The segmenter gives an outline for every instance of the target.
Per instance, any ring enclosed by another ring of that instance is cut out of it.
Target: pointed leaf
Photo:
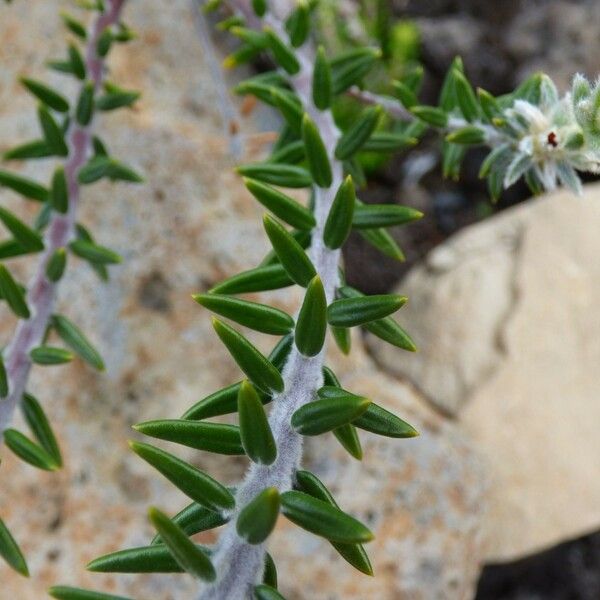
[[[276,61],[285,71],[291,75],[297,74],[300,69],[300,65],[294,51],[284,42],[279,38],[271,28],[267,27],[264,30],[267,36],[269,47]]]
[[[344,327],[330,326],[330,330],[335,341],[338,347],[344,355],[349,355],[351,348],[351,334],[349,329]]]
[[[335,149],[335,157],[339,160],[344,160],[349,158],[359,151],[368,140],[374,131],[383,112],[381,106],[375,106],[366,109],[360,116],[342,136],[338,142]]]
[[[11,172],[0,170],[0,187],[6,187],[14,191],[27,198],[44,203],[48,197],[48,191],[45,187],[30,179]]]
[[[333,201],[325,226],[323,234],[324,244],[331,249],[335,249],[339,248],[343,245],[351,231],[355,206],[355,188],[352,178],[349,174],[340,186]]]
[[[217,423],[208,423],[191,420],[168,420],[164,419],[144,422],[133,426],[135,430],[152,437],[173,442],[197,449],[219,454],[232,455],[244,455],[244,450],[241,443],[239,427],[232,425]]]
[[[308,357],[315,356],[320,352],[324,344],[327,326],[327,320],[326,316],[327,302],[322,282],[319,276],[315,275],[308,285],[302,306],[297,321],[295,332],[295,343],[297,348],[303,355]]]
[[[49,366],[63,364],[73,360],[74,356],[71,352],[62,348],[44,345],[33,348],[29,353],[29,355],[33,363],[40,365]]]
[[[231,509],[235,507],[235,501],[232,495],[225,487],[202,471],[169,453],[147,444],[131,441],[130,446],[135,453],[155,468],[185,494],[198,503],[212,510]]]
[[[306,493],[295,491],[289,491],[281,494],[281,511],[287,518],[307,531],[332,541],[344,543],[364,543],[372,540],[374,536],[363,524],[344,512],[324,501],[314,498]]]
[[[476,120],[480,115],[480,110],[476,95],[472,87],[462,72],[458,71],[454,74],[455,91],[458,104],[461,111],[466,120],[470,122]]]
[[[362,447],[355,426],[352,424],[345,424],[333,430],[333,434],[346,451],[354,458],[360,461],[363,457]]]
[[[64,157],[68,155],[68,148],[64,138],[64,134],[61,128],[50,113],[46,106],[40,105],[38,109],[38,118],[44,134],[44,138],[48,148],[53,154]]]
[[[66,586],[54,586],[48,590],[49,595],[57,600],[132,600],[125,597],[88,590]]]
[[[21,77],[21,83],[35,96],[42,102],[57,112],[67,112],[70,106],[64,97],[41,82],[29,78]]]
[[[276,487],[270,487],[265,489],[261,492],[241,510],[237,518],[236,525],[237,533],[250,544],[259,544],[265,541],[274,529],[279,514],[280,504],[280,496]]]
[[[205,581],[213,581],[216,577],[216,573],[211,561],[206,554],[199,550],[195,544],[188,538],[186,534],[163,513],[155,508],[151,508],[149,512],[149,516],[152,523],[157,530],[166,545],[178,563],[185,571],[198,578]]]
[[[244,176],[261,181],[265,183],[290,188],[303,188],[312,186],[312,178],[309,172],[305,169],[294,165],[290,165],[275,163],[259,163],[255,164],[241,166],[237,168],[238,173]]]
[[[64,316],[60,315],[53,315],[50,323],[59,336],[76,354],[93,367],[100,371],[105,369],[104,363],[99,353],[76,325]]]
[[[267,585],[275,589],[277,589],[278,580],[276,566],[271,555],[267,553],[265,557],[265,562],[263,576],[263,584]]]
[[[216,294],[197,294],[192,296],[195,301],[209,310],[254,330],[273,335],[284,335],[290,332],[294,326],[294,321],[292,317],[282,311],[266,305],[230,297],[226,295]]]
[[[47,451],[30,440],[17,430],[11,428],[4,430],[4,441],[6,445],[13,453],[24,461],[33,466],[42,470],[53,471],[57,470],[59,467],[55,460]]]
[[[322,188],[327,188],[331,186],[333,177],[330,161],[323,141],[317,127],[308,114],[304,114],[302,122],[302,138],[304,142],[309,169],[316,185]]]
[[[312,93],[313,101],[316,107],[321,110],[327,110],[331,105],[333,96],[332,89],[332,81],[331,68],[327,60],[323,46],[319,46],[317,51],[313,73],[312,88]]]
[[[293,281],[302,286],[306,287],[316,274],[315,268],[304,250],[296,240],[275,220],[266,213],[263,220],[265,230],[278,257],[282,265]]]
[[[20,549],[4,522],[0,518],[0,554],[9,565],[17,572],[26,577],[29,576],[28,568],[24,557]]]
[[[70,242],[69,247],[73,253],[82,258],[92,263],[101,265],[114,264],[120,263],[122,259],[117,253],[105,247],[80,239]]]
[[[65,248],[58,248],[52,255],[48,261],[46,268],[46,275],[49,281],[56,283],[55,282],[59,281],[63,274],[66,267],[67,260],[67,256]]]
[[[271,264],[242,272],[227,279],[213,287],[210,291],[211,293],[232,294],[238,294],[272,290],[284,288],[293,285],[294,282],[281,264]]]
[[[75,118],[80,125],[85,127],[89,124],[93,116],[94,104],[94,83],[90,81],[83,85],[77,103],[75,113]]]
[[[410,108],[410,112],[419,119],[437,128],[443,128],[447,126],[448,120],[448,115],[443,109],[435,107],[422,105],[418,106],[414,106]]]
[[[378,229],[359,229],[358,232],[367,242],[376,248],[385,255],[399,261],[404,261],[405,257],[402,251],[391,236],[385,229],[380,228]]]
[[[270,586],[265,584],[261,584],[254,587],[253,594],[254,600],[286,600],[277,590]]]
[[[297,7],[292,13],[285,23],[285,28],[289,36],[290,42],[294,48],[302,46],[307,39],[310,29],[310,15],[309,8],[306,2],[300,2]]]
[[[273,463],[277,455],[277,448],[262,402],[255,389],[248,381],[243,381],[240,387],[238,395],[238,407],[241,441],[244,449],[249,458],[256,463],[268,465]]]
[[[21,160],[47,158],[53,154],[44,139],[39,139],[37,140],[33,140],[12,148],[3,154],[3,160]]]
[[[29,252],[37,252],[43,250],[44,244],[40,235],[37,231],[34,231],[4,207],[0,206],[0,219],[21,246]]]
[[[363,204],[355,206],[352,225],[355,228],[371,228],[388,227],[406,224],[422,218],[424,214],[417,210],[407,206],[384,204]]]
[[[0,264],[0,294],[5,300],[15,315],[26,320],[30,317],[30,312],[27,305],[24,293],[23,293],[18,285],[4,265]]]
[[[69,199],[67,181],[63,167],[58,167],[54,172],[52,179],[51,187],[49,197],[50,195],[50,202],[54,210],[63,214],[67,212],[69,204]]]
[[[57,467],[61,467],[63,463],[59,446],[53,431],[47,418],[40,404],[32,395],[25,393],[21,402],[21,407],[25,421],[26,421],[32,433],[42,447],[50,456]]]
[[[376,48],[360,48],[356,50],[351,50],[334,58],[330,63],[332,71],[332,83],[334,95],[338,95],[345,91],[353,85],[357,84],[365,77],[380,58],[382,54],[380,50]]]
[[[7,374],[5,366],[4,359],[0,353],[0,398],[4,398],[8,395],[9,389]]]
[[[353,421],[353,425],[365,430],[382,436],[396,438],[409,438],[418,436],[419,434],[413,427],[401,419],[377,404],[371,403],[367,411],[357,419]]]
[[[363,296],[351,298],[343,298],[332,302],[327,309],[327,318],[330,325],[341,327],[352,327],[365,324],[385,317],[395,312],[406,303],[407,297],[394,294],[382,294],[384,295]]]

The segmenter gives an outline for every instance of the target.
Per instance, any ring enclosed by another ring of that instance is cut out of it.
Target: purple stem
[[[91,149],[93,134],[93,121],[87,126],[81,126],[74,119],[68,131],[68,142],[69,152],[64,165],[68,189],[69,206],[66,214],[53,212],[44,237],[45,248],[34,275],[30,281],[27,290],[27,301],[31,314],[30,318],[19,320],[12,340],[7,347],[5,355],[5,364],[10,392],[6,398],[0,401],[0,435],[11,425],[14,412],[25,392],[32,364],[29,354],[31,350],[42,343],[53,311],[56,297],[57,282],[51,282],[46,275],[46,265],[56,250],[66,247],[75,237],[75,229],[80,192],[80,185],[77,179],[79,170],[86,162]],[[95,19],[85,48],[85,62],[88,81],[93,81],[95,90],[99,90],[104,74],[104,61],[97,53],[96,48],[99,37],[106,28],[118,23],[125,0],[108,0],[106,9]]]

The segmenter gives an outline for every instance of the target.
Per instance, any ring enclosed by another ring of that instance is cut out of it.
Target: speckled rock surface
[[[413,301],[403,314],[422,352],[402,361],[374,340],[369,344],[379,364],[421,387],[435,406],[453,414],[487,460],[492,481],[490,509],[486,524],[490,561],[509,560],[597,529],[600,525],[600,487],[597,476],[600,457],[600,440],[596,430],[600,417],[597,399],[600,393],[597,365],[600,361],[600,317],[595,307],[600,300],[600,264],[597,259],[600,224],[600,185],[586,186],[584,199],[562,191],[533,201],[469,228],[434,250],[422,266],[414,269],[401,288]]]
[[[127,439],[134,436],[129,426],[140,420],[177,416],[200,397],[239,378],[237,368],[214,336],[207,313],[190,300],[190,293],[208,289],[216,280],[257,264],[268,248],[260,224],[260,211],[233,173],[213,85],[201,54],[187,0],[168,4],[152,1],[130,3],[126,18],[139,32],[139,40],[127,50],[119,48],[112,59],[114,78],[124,86],[142,88],[146,94],[135,111],[105,117],[101,128],[111,150],[147,174],[145,186],[98,184],[85,190],[81,221],[90,225],[98,240],[124,253],[124,261],[106,285],[99,284],[85,264],[74,264],[61,288],[60,307],[91,336],[107,359],[108,373],[99,376],[78,363],[55,369],[36,368],[30,389],[43,401],[60,437],[66,465],[58,474],[42,474],[2,451],[0,511],[27,552],[32,578],[24,580],[0,563],[1,598],[41,600],[48,585],[59,583],[92,587],[145,600],[180,600],[193,598],[196,585],[188,576],[112,576],[85,573],[84,563],[102,553],[147,543],[152,533],[144,513],[150,504],[174,513],[186,503],[182,495],[127,449]],[[422,431],[422,437],[411,441],[373,440],[365,434],[366,458],[364,468],[342,455],[332,439],[313,440],[307,450],[310,463],[337,493],[341,505],[367,519],[380,537],[370,545],[377,578],[367,579],[314,549],[326,547],[281,519],[274,546],[284,591],[290,599],[437,598],[470,598],[483,553],[480,526],[486,488],[478,459],[454,426],[434,414],[414,391],[378,373],[356,339],[352,356],[346,360],[333,353],[330,361],[346,385],[369,394],[400,413]],[[40,75],[43,61],[62,52],[61,32],[55,4],[34,0],[0,7],[0,125],[2,149],[34,133],[34,102],[13,83],[16,73]],[[170,448],[226,482],[235,482],[243,472],[246,461]],[[250,156],[257,157],[265,139],[251,121],[243,125]],[[300,299],[286,290],[269,295],[283,308],[294,312]],[[12,328],[11,319],[2,312],[0,343],[4,343]],[[51,165],[28,166],[28,170],[43,180]],[[0,201],[15,207],[23,202],[0,190]],[[273,341],[253,335],[256,344],[266,351]],[[32,263],[18,260],[18,271],[25,277]],[[213,533],[200,538],[210,544]]]

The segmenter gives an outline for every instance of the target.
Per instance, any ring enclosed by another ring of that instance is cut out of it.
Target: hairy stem
[[[57,287],[57,283],[51,282],[46,275],[47,262],[56,250],[67,246],[74,238],[80,192],[80,186],[77,179],[78,173],[87,160],[91,150],[93,133],[93,121],[87,126],[81,126],[74,119],[68,133],[68,144],[69,152],[64,164],[65,174],[68,186],[69,209],[66,214],[53,212],[44,237],[45,249],[39,261],[36,271],[27,288],[27,301],[31,314],[30,318],[19,320],[12,340],[6,349],[5,363],[9,385],[9,395],[0,402],[0,434],[10,426],[14,412],[25,392],[32,364],[29,354],[31,350],[42,342],[54,308]],[[108,0],[105,11],[98,16],[93,25],[86,44],[85,57],[87,80],[93,82],[96,89],[101,85],[104,72],[104,63],[102,58],[98,56],[96,49],[99,37],[105,29],[118,22],[125,0]]]
[[[300,465],[302,454],[302,437],[292,429],[290,422],[292,414],[302,405],[314,399],[315,392],[322,384],[322,371],[324,360],[324,349],[317,356],[310,358],[302,356],[294,346],[283,372],[285,391],[274,397],[273,406],[269,420],[277,445],[278,453],[276,461],[270,466],[253,464],[249,469],[244,482],[239,488],[236,498],[236,513],[266,487],[275,487],[282,492],[291,489],[294,472]],[[343,172],[342,165],[334,158],[334,149],[340,136],[330,111],[319,111],[312,103],[312,78],[315,52],[308,42],[296,52],[302,68],[291,82],[304,107],[316,124],[326,146],[333,173],[333,183],[328,189],[315,188],[315,216],[317,224],[313,232],[310,257],[323,282],[328,303],[332,301],[338,280],[339,250],[332,251],[326,247],[323,241],[323,229],[337,189],[342,182]],[[264,545],[251,545],[237,535],[234,514],[217,544],[213,558],[218,575],[217,581],[199,593],[198,600],[243,600],[252,597],[252,586],[259,582],[263,572],[265,549]],[[283,39],[288,39],[282,24],[282,19],[272,12],[262,18]],[[236,6],[248,14],[247,3],[235,2]]]

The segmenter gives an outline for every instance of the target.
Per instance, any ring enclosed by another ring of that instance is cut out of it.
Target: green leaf
[[[51,322],[52,326],[62,340],[79,356],[86,362],[99,371],[104,371],[105,366],[101,356],[91,343],[76,325],[64,316],[58,315],[53,315]]]
[[[26,302],[25,296],[23,292],[4,265],[0,264],[0,296],[4,298],[14,314],[23,319],[28,319],[30,316],[30,312]]]
[[[24,393],[21,403],[21,407],[24,418],[32,433],[42,447],[52,459],[57,467],[61,467],[63,463],[59,446],[48,420],[40,404],[31,394]]]
[[[327,188],[331,186],[333,178],[331,165],[326,148],[316,125],[307,113],[305,113],[302,122],[302,138],[304,142],[309,169],[316,185],[322,188]]]
[[[96,99],[95,104],[96,108],[103,111],[109,111],[133,105],[141,96],[140,92],[133,90],[125,90],[113,84],[105,83],[105,94]]]
[[[48,590],[49,595],[57,600],[130,600],[129,598],[88,590],[66,586],[54,586]]]
[[[253,596],[254,600],[286,600],[277,590],[270,586],[265,584],[261,584],[254,587],[253,592]]]
[[[142,182],[143,178],[131,168],[124,164],[108,156],[102,155],[95,155],[78,171],[78,181],[82,184],[90,184],[104,177],[106,177],[113,181],[118,180],[136,183]]]
[[[363,147],[374,131],[383,112],[381,106],[376,106],[365,109],[353,125],[342,135],[336,146],[335,157],[339,160],[345,160],[351,157]]]
[[[292,46],[297,48],[304,44],[310,31],[310,16],[309,9],[305,1],[301,1],[285,23],[285,28],[289,36]]]
[[[293,415],[291,421],[292,427],[299,433],[303,435],[319,435],[350,423],[356,419],[368,409],[370,401],[366,398],[352,394],[336,387],[332,387],[331,390],[336,390],[335,395],[322,399],[310,402],[297,409]]]
[[[21,160],[47,158],[53,154],[44,139],[36,139],[12,148],[3,154],[3,160]]]
[[[66,267],[67,259],[67,254],[65,248],[58,248],[52,255],[48,261],[46,268],[46,276],[48,280],[55,283],[55,282],[59,281],[63,274]]]
[[[449,133],[446,137],[446,141],[456,144],[464,144],[468,145],[481,144],[486,141],[486,133],[480,128],[474,125],[468,125]]]
[[[349,355],[351,348],[351,334],[349,329],[342,327],[330,326],[330,330],[335,341],[337,346],[344,355]]]
[[[237,168],[237,172],[246,177],[254,179],[270,184],[290,188],[299,188],[310,187],[312,184],[312,178],[309,172],[305,169],[294,165],[290,165],[275,163],[256,163],[258,164],[244,165]]]
[[[180,573],[184,571],[175,559],[167,546],[162,543],[153,545],[122,550],[102,556],[90,562],[86,567],[90,572],[113,573]],[[200,550],[206,550],[200,546]]]
[[[377,404],[371,403],[367,411],[357,419],[353,421],[353,425],[365,430],[382,436],[394,438],[409,438],[418,436],[419,434],[413,427],[401,419]]]
[[[412,108],[414,106],[418,105],[418,99],[416,93],[407,85],[403,82],[399,81],[393,81],[392,83],[393,87],[396,92],[399,99],[403,106],[408,109]]]
[[[466,148],[464,145],[452,144],[444,140],[442,144],[442,168],[443,176],[457,181],[459,178],[460,172],[460,168],[466,152]]]
[[[327,302],[323,285],[319,276],[315,275],[309,283],[297,321],[295,332],[295,345],[302,354],[309,357],[316,356],[321,350],[323,346],[325,338],[327,326],[326,312],[327,306]]]
[[[244,182],[247,188],[259,202],[269,210],[276,216],[293,227],[303,230],[311,230],[316,224],[314,216],[311,212],[296,201],[273,187],[251,179],[244,178]]]
[[[490,122],[501,114],[501,110],[499,105],[497,101],[492,94],[481,88],[477,88],[477,94],[482,111],[489,123]]]
[[[269,47],[276,61],[285,71],[291,75],[298,73],[300,69],[300,65],[294,51],[277,36],[275,32],[269,27],[265,27],[264,32],[266,33]]]
[[[266,13],[267,9],[267,0],[252,0],[252,7],[255,13],[258,17],[261,17]]]
[[[455,93],[460,110],[467,121],[471,122],[477,119],[480,115],[480,110],[476,95],[472,87],[462,72],[456,71],[454,75]]]
[[[357,229],[387,227],[406,224],[422,218],[424,214],[419,211],[410,207],[406,206],[387,204],[360,204],[355,207],[352,226]]]
[[[9,389],[8,379],[6,370],[4,360],[0,353],[0,398],[4,398],[8,395]]]
[[[9,565],[17,572],[26,577],[29,576],[28,568],[24,557],[19,547],[2,519],[0,519],[0,554]]]
[[[89,124],[92,118],[94,109],[94,92],[95,90],[93,82],[89,81],[83,85],[77,103],[75,113],[75,118],[80,125],[85,127]]]
[[[437,128],[443,128],[447,126],[448,116],[444,110],[440,108],[429,106],[420,105],[411,107],[410,112],[419,119]]]
[[[364,145],[362,148],[363,151],[384,153],[395,152],[410,147],[415,146],[418,142],[418,138],[409,136],[407,133],[402,134],[390,132],[375,132]]]
[[[294,319],[285,312],[266,305],[230,297],[226,295],[216,294],[196,294],[192,296],[195,301],[209,310],[254,330],[273,335],[284,335],[290,332],[294,326]]]
[[[96,51],[99,57],[105,57],[108,53],[112,45],[113,39],[113,32],[109,29],[104,29],[99,36],[97,42],[96,47]]]
[[[47,451],[30,440],[26,436],[14,429],[9,428],[4,431],[4,441],[7,447],[17,456],[27,463],[42,470],[53,471],[57,470],[60,466],[55,460]]]
[[[355,188],[352,178],[349,174],[339,188],[334,199],[324,228],[323,237],[325,245],[331,249],[335,249],[339,248],[343,245],[351,231],[354,211],[355,211]]]
[[[213,581],[216,577],[216,573],[211,561],[205,553],[198,549],[196,545],[190,540],[184,532],[163,513],[154,507],[149,510],[149,516],[152,523],[157,530],[166,545],[180,566],[187,572],[193,576],[205,581]]]
[[[282,392],[284,387],[284,383],[280,373],[272,363],[266,358],[243,336],[239,332],[215,318],[213,318],[213,326],[218,336],[227,348],[238,365],[251,381],[264,391],[274,390],[278,392]]]
[[[267,214],[265,214],[263,220],[265,230],[278,257],[282,265],[292,280],[299,285],[306,287],[316,274],[315,268],[304,250],[298,242],[278,222]]]
[[[115,252],[105,247],[80,239],[70,242],[69,247],[72,252],[81,258],[95,264],[105,265],[110,264],[117,264],[121,262],[121,257]]]
[[[302,121],[304,113],[302,105],[300,101],[296,95],[285,90],[271,87],[270,92],[273,103],[277,107],[292,131],[297,134],[301,133]]]
[[[189,447],[214,453],[228,455],[244,455],[244,450],[241,443],[239,427],[233,425],[217,423],[207,423],[194,420],[169,420],[165,419],[144,422],[133,426],[135,430],[152,437],[181,444]]]
[[[238,407],[241,442],[246,453],[253,462],[261,464],[270,465],[275,461],[277,454],[277,447],[261,400],[255,389],[248,381],[243,381],[240,387],[238,395]]]
[[[362,447],[355,426],[352,424],[345,424],[333,430],[333,434],[345,450],[354,458],[360,461],[363,457]]]
[[[281,264],[271,264],[242,272],[227,279],[213,287],[210,291],[211,293],[232,294],[236,294],[265,291],[283,288],[293,285],[294,282],[287,272]]]
[[[262,543],[269,537],[275,526],[279,514],[280,504],[280,496],[276,487],[270,487],[265,489],[261,492],[241,510],[237,518],[236,525],[237,533],[250,544],[254,545]]]
[[[194,502],[187,506],[170,519],[175,523],[189,536],[221,526],[228,522],[228,518],[219,513],[210,510]],[[163,543],[161,537],[157,534],[153,539],[151,545]]]
[[[23,77],[20,81],[27,89],[43,103],[57,112],[67,112],[69,109],[69,105],[67,101],[64,97],[41,82],[28,78]]]
[[[29,199],[41,202],[45,202],[48,197],[48,191],[45,187],[30,179],[10,172],[0,170],[0,187],[6,187]]]
[[[319,46],[317,50],[314,67],[312,85],[312,94],[313,102],[318,109],[323,110],[328,109],[331,105],[333,98],[332,79],[331,68],[326,56],[325,51],[323,46]]]
[[[373,534],[361,523],[336,507],[302,492],[294,491],[289,491],[281,494],[281,511],[288,519],[309,532],[335,542],[348,543],[362,543],[370,541],[374,538]]]
[[[455,78],[456,73],[464,73],[464,69],[461,57],[455,57],[445,77],[440,94],[439,102],[441,109],[447,112],[452,111],[457,105]]]
[[[79,21],[67,13],[61,11],[60,15],[66,27],[74,34],[80,38],[84,40],[87,38],[86,30],[83,24]]]
[[[383,318],[395,312],[406,303],[407,297],[394,294],[385,294],[381,295],[363,296],[351,298],[345,298],[333,301],[327,308],[327,318],[330,325],[341,327],[352,327],[360,325]]]
[[[405,257],[402,251],[388,232],[382,228],[376,229],[359,229],[358,232],[367,242],[376,248],[385,255],[399,261],[404,261]]]
[[[263,576],[263,583],[277,590],[277,584],[278,582],[276,566],[270,554],[266,553],[265,558],[265,562]]]
[[[40,235],[37,231],[34,231],[4,207],[0,206],[0,219],[6,227],[12,234],[16,240],[23,248],[29,252],[37,252],[43,250],[44,244]]]
[[[45,366],[57,365],[66,363],[71,361],[75,357],[72,353],[62,348],[44,345],[33,348],[29,353],[29,355],[33,363]]]
[[[156,469],[184,493],[199,504],[216,511],[223,509],[233,509],[235,505],[235,500],[229,491],[221,484],[202,471],[169,453],[147,444],[131,441],[130,446],[135,453]]]
[[[48,148],[52,154],[64,157],[68,155],[68,148],[64,138],[64,134],[61,128],[53,117],[48,109],[43,104],[38,107],[38,117],[44,136],[45,141]]]
[[[273,151],[269,158],[269,162],[296,165],[306,159],[304,142],[301,140],[295,140],[276,149],[272,149]]]
[[[312,238],[311,232],[304,230],[291,230],[289,233],[299,244],[305,250],[310,246]],[[260,264],[260,266],[265,266],[273,264],[279,263],[279,259],[275,251],[272,248],[263,259]]]
[[[63,214],[67,212],[69,204],[69,200],[68,187],[64,169],[63,167],[57,167],[53,174],[50,192],[50,202],[54,210]]]
[[[297,489],[333,506],[338,508],[337,503],[325,485],[313,474],[307,471],[296,471],[295,477]],[[366,552],[361,544],[344,544],[337,542],[332,542],[333,546],[343,558],[358,570],[368,575],[372,576],[373,572],[371,564]]]
[[[72,68],[72,72],[77,78],[81,80],[85,79],[86,72],[86,68],[84,60],[80,52],[76,46],[71,43],[68,47],[69,62]]]
[[[381,319],[367,323],[363,326],[373,334],[387,342],[402,349],[414,352],[418,349],[408,334],[390,317]],[[365,297],[361,293],[349,286],[342,286],[338,291],[343,297],[348,298]]]
[[[381,51],[377,48],[372,48],[364,47],[341,54],[330,61],[332,76],[333,94],[337,95],[342,93],[352,86],[359,83],[369,72],[382,55]]]

